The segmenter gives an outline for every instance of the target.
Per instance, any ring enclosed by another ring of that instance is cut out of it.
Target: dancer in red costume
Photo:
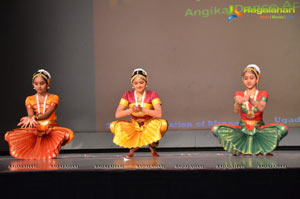
[[[234,155],[272,155],[271,152],[277,147],[280,140],[288,134],[288,128],[286,125],[279,123],[274,123],[266,125],[263,120],[263,113],[266,107],[268,99],[268,91],[259,91],[257,88],[261,75],[260,68],[254,64],[250,64],[244,69],[242,79],[245,86],[246,90],[237,92],[234,97],[235,101],[234,106],[234,112],[241,115],[240,125],[218,124],[214,125],[211,130],[214,136],[217,136],[223,148]]]
[[[25,102],[27,110],[28,116],[22,118],[18,124],[21,128],[8,131],[5,135],[5,140],[8,141],[10,153],[13,157],[21,159],[47,159],[56,158],[60,151],[61,146],[70,143],[74,136],[73,131],[67,128],[59,127],[57,122],[56,111],[59,101],[59,97],[56,95],[48,92],[51,79],[51,75],[45,69],[41,69],[33,74],[32,82],[34,89],[37,93],[34,95],[27,97]]]

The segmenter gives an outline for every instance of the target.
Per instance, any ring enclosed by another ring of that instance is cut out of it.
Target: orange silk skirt
[[[71,142],[74,137],[73,131],[67,128],[56,126],[49,126],[49,130],[47,126],[36,128],[24,128],[16,129],[9,131],[5,134],[5,139],[8,143],[11,156],[21,159],[49,159],[56,158],[59,154],[61,147],[62,146]]]

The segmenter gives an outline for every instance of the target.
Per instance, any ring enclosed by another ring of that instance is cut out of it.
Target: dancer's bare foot
[[[127,160],[128,159],[133,157],[135,152],[138,148],[133,148],[131,150],[130,148],[130,152],[126,155]]]
[[[160,155],[156,152],[157,153],[152,153],[152,157],[159,157]]]
[[[155,148],[149,147],[150,151],[151,149],[152,157],[159,157],[159,154],[157,153]]]
[[[129,159],[133,157],[134,155],[129,153],[129,154],[126,155],[126,158]]]

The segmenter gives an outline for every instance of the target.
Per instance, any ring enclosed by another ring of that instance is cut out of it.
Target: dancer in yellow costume
[[[118,107],[115,114],[115,118],[120,118],[125,117],[131,115],[131,121],[115,121],[110,124],[110,129],[114,136],[113,142],[121,147],[130,148],[130,153],[125,157],[129,158],[134,156],[134,152],[140,147],[148,145],[153,157],[159,157],[158,153],[156,152],[156,148],[158,145],[158,141],[163,137],[167,130],[168,124],[166,120],[162,119],[157,119],[162,117],[162,113],[161,102],[156,92],[146,90],[148,83],[148,79],[146,71],[140,68],[133,70],[131,78],[132,88],[135,90],[127,91],[123,94]],[[128,106],[130,108],[125,108]]]

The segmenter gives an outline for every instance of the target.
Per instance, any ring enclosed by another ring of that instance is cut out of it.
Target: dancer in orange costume
[[[21,128],[8,131],[5,135],[5,140],[8,141],[10,153],[13,157],[21,159],[47,159],[56,158],[60,151],[61,146],[70,143],[74,136],[73,131],[67,128],[59,127],[57,122],[56,111],[59,101],[59,97],[56,95],[48,92],[51,79],[51,75],[45,69],[41,69],[34,73],[33,76],[32,81],[34,89],[37,93],[34,95],[27,97],[25,102],[27,110],[28,116],[22,118],[18,124]]]
[[[163,119],[159,119],[162,115],[161,101],[156,92],[146,90],[148,83],[148,77],[146,71],[140,68],[134,70],[132,74],[131,79],[132,86],[134,90],[130,91],[126,91],[122,97],[118,107],[115,114],[116,118],[120,118],[125,117],[131,115],[131,121],[115,121],[110,124],[111,132],[115,135],[113,141],[116,144],[123,147],[130,148],[130,153],[125,157],[129,158],[134,156],[134,153],[139,147],[149,145],[153,157],[157,157],[159,156],[156,150],[157,145],[158,147],[158,142],[164,135],[167,130],[168,126],[167,121]],[[126,109],[127,105],[130,108]]]

